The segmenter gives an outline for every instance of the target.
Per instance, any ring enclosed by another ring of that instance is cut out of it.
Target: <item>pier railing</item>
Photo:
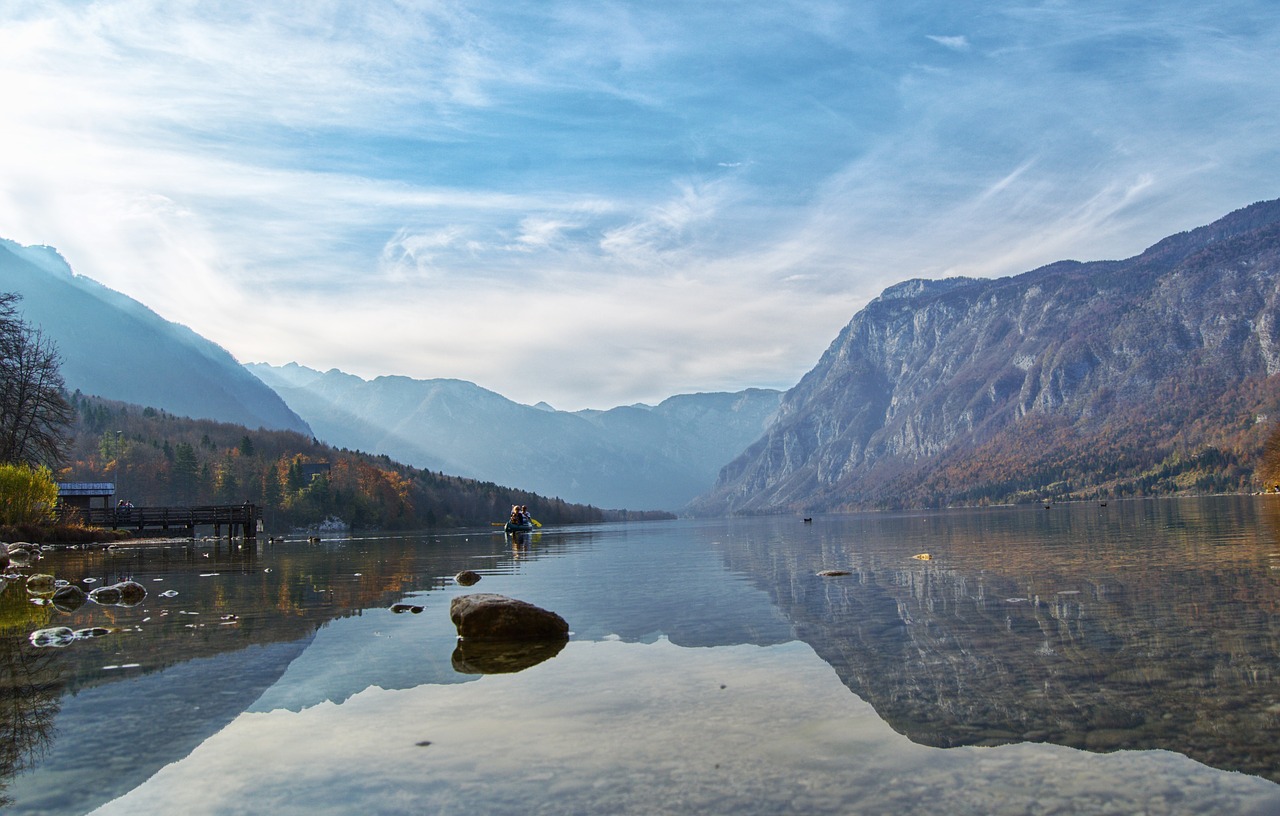
[[[248,539],[256,538],[258,521],[260,517],[259,508],[255,505],[246,503],[239,505],[229,505],[178,507],[123,507],[82,511],[85,515],[85,522],[92,526],[142,531],[151,530],[167,531],[180,529],[193,536],[196,526],[213,526],[216,535],[220,536],[222,526],[227,525],[229,537],[235,538],[239,534]]]

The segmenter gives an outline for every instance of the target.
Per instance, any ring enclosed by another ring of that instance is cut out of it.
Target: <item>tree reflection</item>
[[[53,741],[53,728],[64,686],[56,669],[57,651],[50,649],[35,649],[28,643],[26,634],[38,613],[19,592],[11,588],[0,595],[0,614],[6,626],[0,632],[0,808],[13,803],[7,792],[10,782],[17,774],[32,767],[49,749]]]

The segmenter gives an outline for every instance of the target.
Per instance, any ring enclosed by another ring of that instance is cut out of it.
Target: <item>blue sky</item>
[[[1055,260],[1129,257],[1161,238],[1280,192],[1280,13],[1268,2],[787,2],[309,2],[0,2],[0,237],[58,247],[75,268],[218,342],[242,360],[338,368],[367,377],[385,374],[468,379],[524,402],[547,401],[560,408],[605,407],[693,391],[793,386],[858,309],[888,285],[912,277],[1012,275]]]

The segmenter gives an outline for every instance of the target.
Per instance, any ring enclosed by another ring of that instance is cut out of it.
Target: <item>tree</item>
[[[185,442],[180,442],[175,449],[175,459],[172,467],[173,483],[179,502],[188,503],[194,500],[199,477],[200,464],[193,446]]]
[[[54,509],[58,496],[58,488],[49,468],[42,466],[34,467],[22,464],[0,464],[0,523],[11,525],[51,522],[54,517]]]
[[[1278,425],[1270,433],[1265,441],[1260,462],[1255,471],[1256,479],[1262,483],[1263,489],[1269,491],[1280,487],[1280,425]]]
[[[60,372],[61,360],[55,344],[38,330],[30,327],[17,316],[16,306],[19,296],[12,293],[0,293],[0,463],[59,466],[64,455],[75,411],[65,396],[65,383]]]

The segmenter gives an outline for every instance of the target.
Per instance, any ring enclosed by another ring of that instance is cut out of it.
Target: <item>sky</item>
[[[1012,2],[1005,0],[472,2],[0,0],[0,238],[56,247],[75,269],[219,343],[243,362],[291,363],[358,374],[464,378],[516,400],[569,410],[658,401],[672,394],[795,385],[858,310],[888,286],[909,278],[1013,275],[1059,259],[1129,258],[1161,238],[1280,194],[1280,18],[1272,0]]]

